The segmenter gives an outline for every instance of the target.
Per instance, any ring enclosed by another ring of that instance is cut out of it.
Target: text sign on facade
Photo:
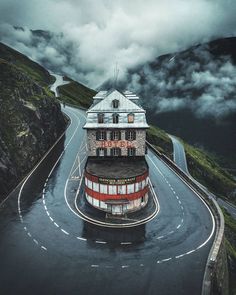
[[[104,184],[113,185],[117,184],[115,185],[120,185],[131,184],[135,182],[135,177],[131,177],[133,178],[121,179],[113,179],[99,178],[99,183]]]
[[[103,148],[130,148],[134,147],[134,144],[132,142],[123,140],[118,140],[120,141],[102,141],[97,142],[98,147]]]

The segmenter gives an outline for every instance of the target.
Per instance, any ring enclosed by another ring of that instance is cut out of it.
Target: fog
[[[119,80],[125,81],[130,72],[152,61],[159,55],[183,50],[195,44],[205,42],[219,37],[234,36],[236,32],[236,2],[232,0],[174,0],[170,1],[158,0],[143,1],[139,0],[127,1],[123,0],[113,1],[103,0],[99,1],[53,0],[44,0],[40,1],[32,0],[2,0],[0,4],[0,37],[1,41],[13,47],[37,61],[52,71],[69,76],[93,88],[97,88],[105,81],[113,78],[114,68],[117,62],[119,69]],[[188,85],[177,76],[175,84],[163,80],[160,71],[157,75],[151,71],[150,80],[153,74],[158,80],[148,82],[149,89],[153,83],[159,85],[158,98],[157,103],[159,111],[163,111],[180,108],[190,104],[189,98],[172,97],[171,102],[166,95],[166,89],[180,86],[187,87],[194,85],[198,87],[207,80],[210,85],[208,91],[194,103],[199,103],[199,113],[210,113],[207,108],[201,109],[201,104],[210,105],[213,99],[220,105],[220,113],[224,108],[220,101],[225,93],[229,91],[230,85],[235,82],[231,76],[226,89],[221,90],[221,80],[224,75],[235,71],[229,62],[225,69],[222,65],[219,76],[215,76],[214,72],[206,68],[202,73],[194,74]],[[127,78],[132,80],[132,86],[136,83],[137,91],[140,86],[137,74]],[[50,32],[47,36],[33,33],[31,29],[42,29]],[[227,109],[233,106],[228,101]],[[213,61],[210,66],[214,68]],[[146,66],[147,76],[149,70]]]

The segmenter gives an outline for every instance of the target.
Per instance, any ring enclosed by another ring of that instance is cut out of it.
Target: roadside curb
[[[176,172],[183,180],[187,182],[192,189],[199,194],[200,197],[204,200],[211,210],[212,214],[213,213],[216,224],[216,231],[214,240],[207,260],[202,286],[202,290],[201,295],[210,295],[212,286],[212,276],[222,244],[224,236],[224,217],[222,212],[218,204],[215,199],[210,196],[194,179],[180,168],[171,160],[166,156],[158,151],[153,145],[147,142],[148,147],[155,152],[155,153],[162,161]]]

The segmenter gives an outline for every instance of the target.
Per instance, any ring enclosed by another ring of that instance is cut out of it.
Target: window
[[[97,115],[98,119],[98,123],[104,123],[104,114],[102,113],[100,113]]]
[[[126,131],[126,140],[127,140],[131,141],[136,139],[136,132],[133,130],[130,130]]]
[[[104,130],[98,130],[96,133],[96,140],[106,140],[106,131]]]
[[[104,148],[97,148],[96,152],[97,154],[97,156],[102,157],[106,156],[106,149]]]
[[[112,148],[111,151],[111,156],[120,156],[121,154],[121,149],[119,148]]]
[[[136,152],[136,149],[134,148],[128,148],[127,151],[128,156],[135,156]]]
[[[116,131],[112,131],[111,134],[111,140],[120,140],[121,138],[121,132],[118,130],[114,130]]]
[[[119,122],[119,115],[117,114],[113,114],[113,122],[114,124],[118,124]]]
[[[134,114],[128,114],[128,123],[134,123]]]
[[[112,101],[113,108],[118,108],[119,104],[119,100],[116,100],[116,99]]]

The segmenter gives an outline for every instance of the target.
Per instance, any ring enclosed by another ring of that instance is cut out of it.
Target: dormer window
[[[98,119],[98,123],[104,123],[104,114],[102,113],[100,113],[97,115]]]
[[[132,114],[128,114],[128,123],[134,123],[134,114],[130,113]]]
[[[118,108],[119,106],[119,100],[116,99],[112,101],[113,108]]]
[[[118,124],[119,122],[119,115],[117,114],[113,114],[113,124]]]

